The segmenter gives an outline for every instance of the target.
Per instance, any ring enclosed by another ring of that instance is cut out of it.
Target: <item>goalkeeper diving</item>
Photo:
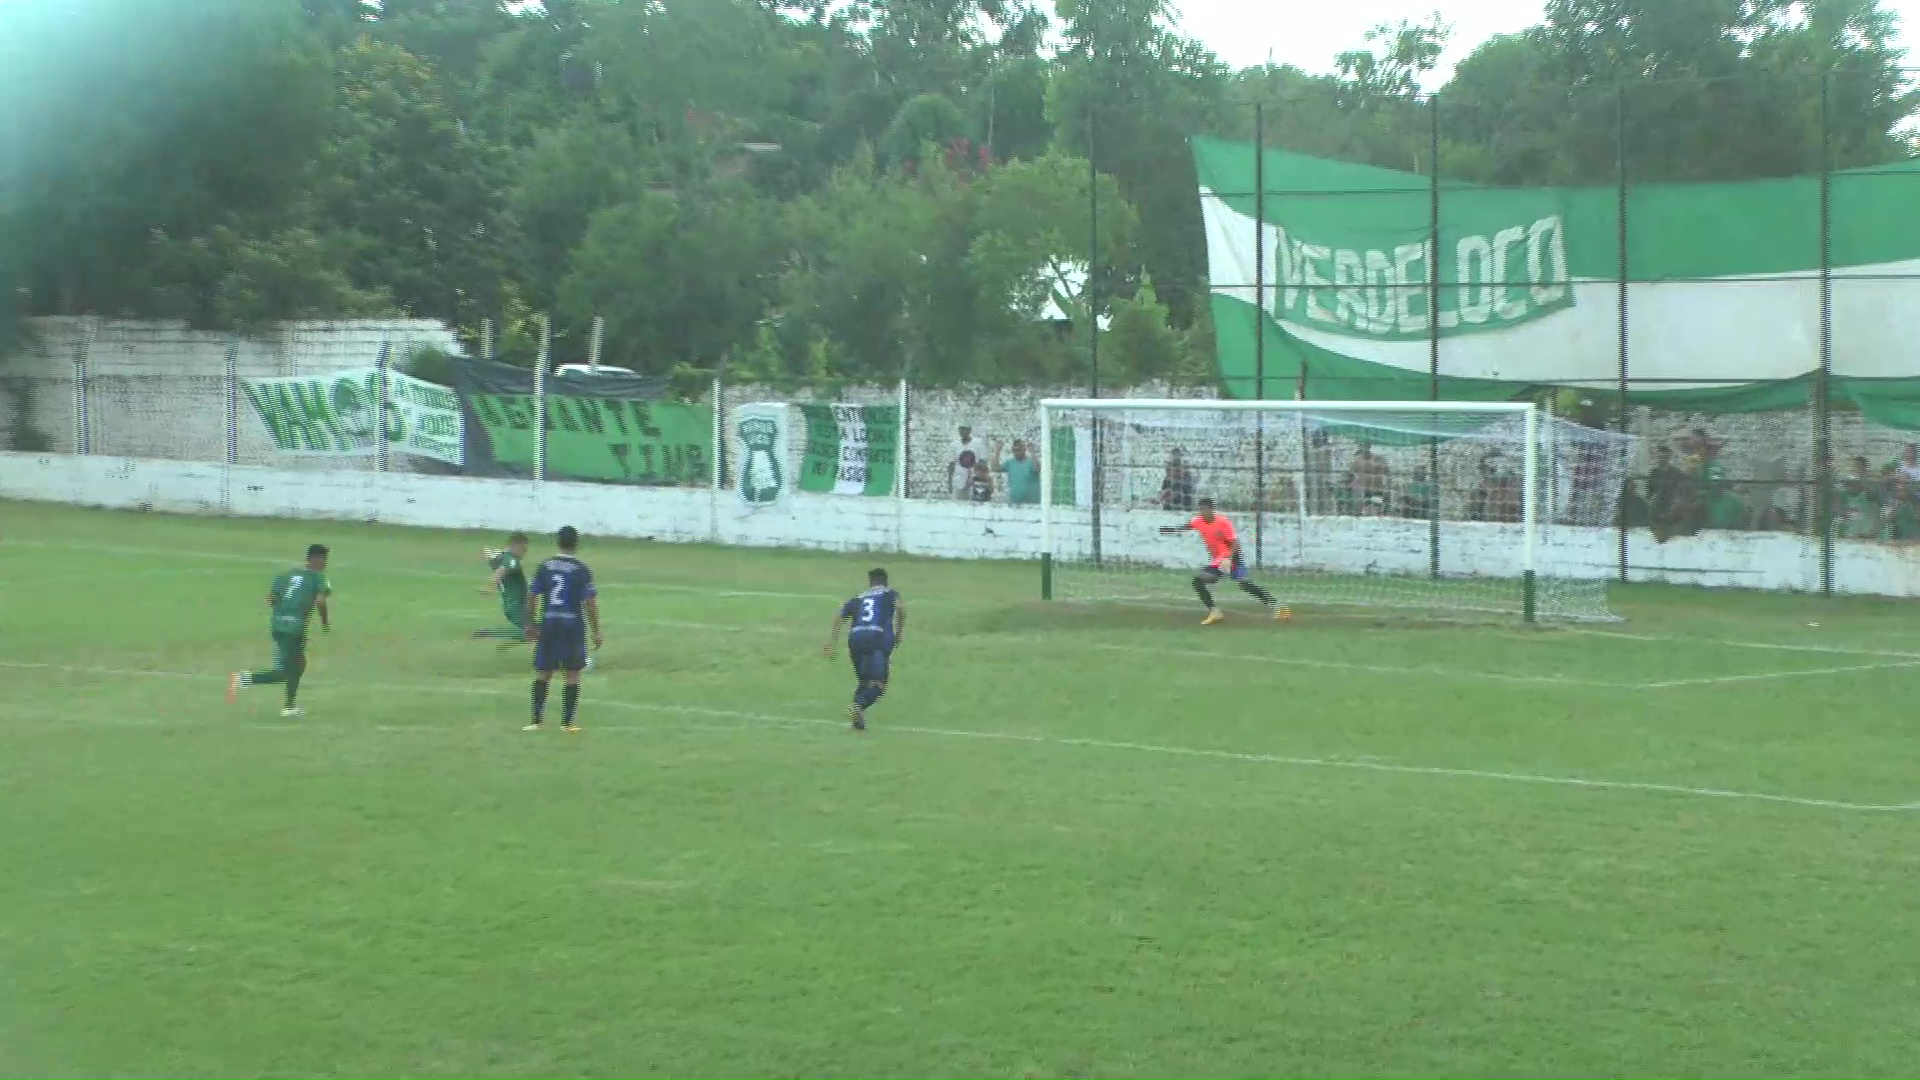
[[[1278,621],[1290,618],[1290,611],[1279,604],[1273,595],[1249,578],[1234,526],[1227,518],[1216,513],[1212,499],[1202,498],[1197,503],[1198,512],[1186,525],[1160,527],[1160,534],[1172,535],[1188,531],[1197,532],[1207,547],[1209,562],[1192,580],[1193,588],[1208,612],[1201,625],[1214,625],[1225,618],[1216,607],[1211,587],[1229,576],[1243,591],[1259,600]]]

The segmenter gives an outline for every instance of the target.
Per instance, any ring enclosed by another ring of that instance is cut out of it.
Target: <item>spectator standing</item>
[[[978,445],[974,442],[971,426],[963,425],[958,428],[958,439],[950,454],[950,484],[954,497],[965,499],[970,495],[975,467],[982,463]]]
[[[1844,535],[1854,539],[1868,539],[1876,537],[1880,533],[1884,493],[1884,487],[1880,479],[1872,476],[1866,456],[1856,456],[1852,461],[1851,473],[1842,481],[1840,493],[1843,507]]]
[[[1391,483],[1390,469],[1384,459],[1373,453],[1370,443],[1361,443],[1348,471],[1345,488],[1347,512],[1363,516],[1379,516],[1386,513]]]
[[[1662,444],[1655,450],[1656,462],[1647,479],[1648,507],[1651,527],[1657,542],[1662,543],[1681,532],[1682,523],[1687,513],[1687,490],[1690,485],[1686,474],[1674,464],[1672,447]]]
[[[1719,530],[1743,529],[1746,525],[1748,516],[1745,501],[1733,491],[1725,466],[1719,456],[1722,445],[1702,428],[1694,428],[1692,442],[1701,521],[1706,527]]]
[[[992,472],[985,461],[978,461],[975,466],[968,487],[968,498],[973,503],[988,503],[993,500],[994,486]]]
[[[1469,501],[1468,518],[1475,521],[1512,523],[1522,520],[1521,505],[1522,487],[1520,479],[1497,450],[1487,452],[1480,464],[1480,483]]]
[[[1334,471],[1332,447],[1327,432],[1316,428],[1309,434],[1305,465],[1305,478],[1308,494],[1307,510],[1309,514],[1324,516],[1336,512],[1336,500],[1334,496]]]
[[[1197,488],[1197,479],[1194,473],[1185,463],[1183,449],[1176,447],[1170,453],[1167,459],[1159,496],[1160,505],[1169,511],[1187,514],[1193,513]]]
[[[1009,459],[1003,455],[997,443],[994,448],[995,470],[1005,475],[1005,487],[1008,503],[1014,505],[1032,505],[1040,503],[1040,472],[1038,460],[1030,455],[1026,441],[1016,439],[1012,445],[1012,455]]]
[[[1430,519],[1434,516],[1438,503],[1438,491],[1425,467],[1414,469],[1411,481],[1402,496],[1400,516],[1413,519]]]

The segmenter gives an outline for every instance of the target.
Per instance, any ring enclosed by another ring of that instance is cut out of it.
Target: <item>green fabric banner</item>
[[[710,405],[658,399],[664,388],[658,381],[603,377],[599,378],[555,378],[547,381],[547,429],[546,474],[547,478],[667,486],[699,486],[712,482],[713,411]],[[475,473],[530,475],[535,462],[535,402],[531,371],[477,361],[460,361],[455,368],[462,404],[470,419],[468,429],[485,433],[486,451],[467,455]]]
[[[1518,400],[1564,386],[1601,397],[1617,395],[1623,326],[1626,332],[1629,400],[1654,407],[1714,412],[1777,411],[1808,407],[1823,359],[1830,358],[1831,399],[1903,427],[1920,415],[1920,369],[1912,360],[1920,322],[1920,160],[1834,173],[1825,189],[1818,177],[1707,184],[1648,184],[1629,187],[1624,222],[1617,188],[1487,188],[1445,181],[1436,195],[1429,177],[1271,150],[1199,137],[1193,142],[1206,233],[1218,356],[1224,383],[1234,396],[1336,400]],[[1257,159],[1267,185],[1264,200],[1254,193]]]
[[[900,436],[900,407],[831,404],[800,404],[807,430],[799,487],[802,491],[868,496],[889,496],[894,493]]]

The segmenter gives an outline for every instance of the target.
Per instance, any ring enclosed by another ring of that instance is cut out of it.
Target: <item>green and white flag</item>
[[[786,476],[789,447],[788,424],[788,406],[782,403],[754,403],[740,406],[733,411],[733,486],[743,502],[752,507],[770,506],[780,502],[788,492]]]
[[[1265,397],[1329,399],[1424,399],[1429,395],[1436,334],[1441,398],[1508,401],[1552,385],[1607,390],[1619,382],[1621,318],[1628,322],[1630,398],[1651,405],[1719,411],[1758,411],[1804,407],[1822,359],[1823,185],[1814,177],[1732,183],[1639,185],[1630,189],[1623,229],[1617,188],[1487,188],[1449,183],[1441,194],[1437,244],[1429,251],[1434,210],[1431,180],[1419,175],[1268,150],[1261,170],[1267,190],[1263,207],[1255,200],[1256,152],[1249,144],[1193,139],[1208,248],[1213,310],[1222,376],[1235,396],[1255,397],[1256,327],[1265,333]],[[1832,174],[1827,194],[1833,392],[1896,424],[1903,408],[1920,421],[1920,161]],[[1629,281],[1621,310],[1622,236]]]
[[[450,389],[396,372],[364,367],[308,377],[242,380],[242,390],[279,453],[297,456],[368,456],[377,454],[381,443],[379,428],[381,382],[385,379],[387,398],[387,444],[390,450],[458,465],[463,461],[463,419],[457,394]]]
[[[894,494],[900,435],[900,410],[898,406],[877,406],[800,404],[807,430],[799,488],[804,491],[847,495],[888,496]]]

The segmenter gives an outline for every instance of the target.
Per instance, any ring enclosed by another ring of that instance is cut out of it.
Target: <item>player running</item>
[[[498,593],[507,627],[475,630],[472,638],[499,640],[501,648],[528,641],[527,628],[528,585],[524,567],[529,541],[525,532],[514,532],[508,539],[507,547],[503,549],[486,549],[483,553],[492,572],[489,584],[480,590],[484,593]]]
[[[1203,498],[1197,502],[1198,512],[1186,525],[1161,527],[1160,531],[1164,536],[1192,530],[1200,535],[1208,550],[1210,563],[1193,578],[1193,587],[1208,612],[1201,625],[1211,625],[1223,621],[1224,617],[1217,609],[1210,588],[1228,576],[1244,591],[1260,600],[1276,619],[1286,619],[1291,615],[1269,592],[1249,579],[1234,527],[1225,517],[1217,514],[1212,499]]]
[[[306,669],[306,645],[310,617],[317,611],[323,631],[330,632],[330,618],[327,601],[331,591],[326,573],[329,551],[324,545],[314,544],[308,548],[304,567],[284,573],[273,579],[266,600],[271,612],[270,631],[274,646],[274,665],[271,670],[260,672],[243,671],[231,675],[226,699],[232,704],[241,689],[258,685],[285,684],[283,717],[294,718],[303,715],[297,703],[297,694]]]
[[[576,557],[580,537],[573,526],[562,527],[557,534],[558,554],[542,563],[536,572],[531,588],[534,617],[525,633],[536,642],[533,662],[536,673],[532,688],[532,721],[522,730],[539,732],[543,725],[551,678],[556,671],[564,673],[562,731],[577,733],[576,717],[582,671],[590,665],[587,644],[589,630],[595,650],[603,646],[596,591],[590,569]]]
[[[890,587],[887,571],[876,568],[868,573],[869,588],[842,605],[835,617],[823,652],[831,660],[843,624],[851,624],[847,637],[849,655],[859,681],[849,713],[854,731],[866,730],[866,714],[887,691],[891,654],[898,646],[903,635],[906,618],[900,594]]]

